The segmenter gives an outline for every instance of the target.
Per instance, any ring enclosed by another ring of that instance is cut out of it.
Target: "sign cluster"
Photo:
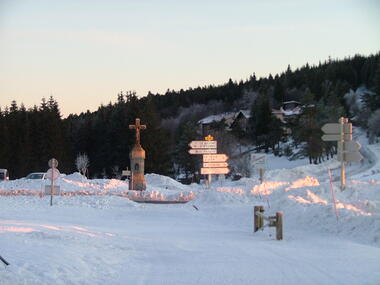
[[[251,163],[253,168],[258,169],[260,177],[260,181],[261,183],[263,182],[264,172],[266,168],[266,156],[264,155],[260,156],[256,155],[251,155]]]
[[[217,154],[217,141],[214,141],[212,136],[207,136],[204,141],[191,141],[189,144],[190,149],[189,154],[203,154],[203,162],[202,167],[200,173],[209,175],[214,174],[228,174],[230,170],[229,171],[227,160],[228,160],[228,156],[224,154]]]
[[[341,189],[344,190],[346,181],[345,166],[345,162],[360,162],[363,158],[359,151],[361,147],[360,143],[352,140],[352,124],[348,123],[348,119],[343,117],[339,119],[339,123],[330,123],[326,124],[322,127],[322,131],[325,133],[322,137],[322,141],[337,141],[338,143],[337,154],[338,152],[338,160],[341,161]]]
[[[345,162],[357,162],[361,161],[364,157],[360,154],[359,150],[362,146],[357,142],[352,140],[352,124],[347,122],[349,121],[345,118],[341,118],[341,123],[330,123],[326,124],[322,127],[322,131],[325,133],[322,137],[322,141],[338,141],[338,160]]]

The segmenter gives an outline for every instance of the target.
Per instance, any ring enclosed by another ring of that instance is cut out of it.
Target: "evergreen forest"
[[[307,157],[311,163],[318,163],[335,155],[336,149],[334,143],[321,141],[321,125],[330,122],[337,122],[341,116],[348,117],[353,124],[366,130],[371,142],[375,142],[380,135],[380,53],[367,56],[358,55],[342,59],[329,59],[316,65],[307,64],[294,70],[290,66],[282,73],[258,79],[254,73],[244,80],[236,82],[230,79],[225,84],[218,86],[213,85],[179,90],[169,90],[164,94],[154,94],[150,92],[146,96],[139,98],[134,91],[122,91],[115,96],[115,101],[99,107],[96,111],[70,115],[64,119],[60,112],[59,103],[53,97],[43,98],[38,106],[26,107],[20,102],[0,102],[0,168],[7,168],[12,179],[23,177],[32,172],[47,171],[47,161],[54,156],[59,162],[59,170],[64,173],[71,173],[77,171],[75,161],[78,155],[85,154],[89,157],[88,176],[92,178],[120,177],[121,171],[130,166],[129,153],[135,141],[134,130],[130,130],[128,126],[138,118],[148,127],[141,132],[141,143],[146,152],[145,173],[154,173],[178,177],[182,175],[189,176],[199,170],[199,156],[188,155],[188,143],[193,140],[204,140],[199,130],[199,120],[208,116],[241,110],[249,110],[250,114],[247,129],[241,129],[238,125],[228,132],[225,128],[225,122],[221,121],[211,125],[212,133],[218,141],[219,151],[239,158],[238,148],[241,154],[247,151],[273,152],[277,155],[284,155],[291,159]],[[272,109],[278,109],[285,101],[298,101],[304,108],[302,114],[285,123],[273,116]],[[283,130],[288,129],[292,131],[287,133]]]

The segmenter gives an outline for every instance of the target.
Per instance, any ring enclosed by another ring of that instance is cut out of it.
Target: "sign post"
[[[352,124],[348,122],[348,118],[341,117],[338,124],[336,123],[330,123],[326,124],[322,127],[322,131],[325,133],[322,137],[323,141],[338,141],[338,146],[337,150],[338,160],[341,161],[341,189],[344,190],[346,186],[346,181],[345,162],[359,162],[363,158],[359,151],[361,145],[357,142],[352,140]]]
[[[217,143],[212,136],[208,135],[204,141],[191,141],[189,144],[190,149],[188,150],[189,154],[203,154],[203,164],[200,173],[204,175],[208,175],[208,185],[210,188],[211,182],[212,174],[225,174],[229,173],[228,163],[227,162],[228,156],[224,154],[217,154]]]
[[[58,166],[58,161],[54,158],[53,158],[49,160],[48,165],[51,168],[47,171],[46,176],[51,182],[50,195],[50,206],[52,206],[53,198],[54,185],[54,181],[58,179],[60,173],[56,167]]]
[[[215,142],[213,137],[209,135],[210,136],[205,137],[205,141],[191,141],[189,144],[190,149],[188,150],[189,154],[216,154],[217,152],[217,142],[216,140]],[[207,173],[208,175],[208,185],[211,185],[211,173]],[[207,174],[202,172],[203,167],[201,170],[201,174]]]
[[[263,179],[265,170],[266,168],[266,159],[265,155],[263,156],[256,157],[252,155],[251,158],[251,162],[253,167],[259,170],[260,182],[261,183],[263,183]]]

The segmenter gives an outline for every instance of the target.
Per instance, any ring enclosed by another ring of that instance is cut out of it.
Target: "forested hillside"
[[[341,60],[329,60],[316,66],[306,65],[293,71],[290,66],[283,73],[269,76],[265,78],[256,78],[254,73],[248,79],[237,82],[230,80],[222,86],[206,86],[177,91],[169,90],[164,94],[150,94],[139,99],[134,92],[126,91],[118,93],[116,101],[105,106],[100,106],[97,111],[83,113],[62,118],[57,101],[52,96],[48,100],[42,99],[41,105],[28,108],[17,102],[1,102],[0,117],[0,168],[8,168],[12,178],[21,177],[32,171],[46,171],[47,161],[53,156],[60,162],[59,169],[63,172],[71,172],[75,170],[75,158],[80,154],[87,154],[90,162],[89,173],[90,177],[116,176],[129,165],[129,152],[134,141],[134,134],[128,127],[138,116],[147,127],[142,133],[142,145],[147,152],[146,171],[169,175],[194,172],[197,167],[197,158],[187,154],[189,140],[203,139],[198,131],[197,122],[206,116],[244,109],[249,109],[251,113],[248,130],[234,129],[227,133],[222,123],[213,126],[217,138],[226,149],[236,146],[252,146],[281,155],[288,155],[291,159],[300,156],[309,157],[311,163],[318,163],[334,154],[333,146],[320,140],[320,126],[327,122],[336,121],[341,116],[347,116],[356,124],[368,129],[368,134],[374,141],[380,133],[380,53],[366,57],[358,55]],[[298,100],[305,108],[301,115],[285,124],[273,116],[271,109],[278,109],[284,101]],[[291,135],[284,136],[284,127],[292,130]],[[295,147],[301,151],[294,152]]]

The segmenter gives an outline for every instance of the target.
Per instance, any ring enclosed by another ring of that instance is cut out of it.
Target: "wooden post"
[[[260,184],[264,183],[263,182],[264,169],[262,168],[259,169],[260,180]]]
[[[283,238],[283,213],[281,212],[276,212],[276,239],[278,240],[282,240]]]
[[[262,206],[254,206],[254,232],[256,232],[263,227],[264,222],[263,224],[264,219],[262,215],[262,214],[264,211],[264,207]]]

